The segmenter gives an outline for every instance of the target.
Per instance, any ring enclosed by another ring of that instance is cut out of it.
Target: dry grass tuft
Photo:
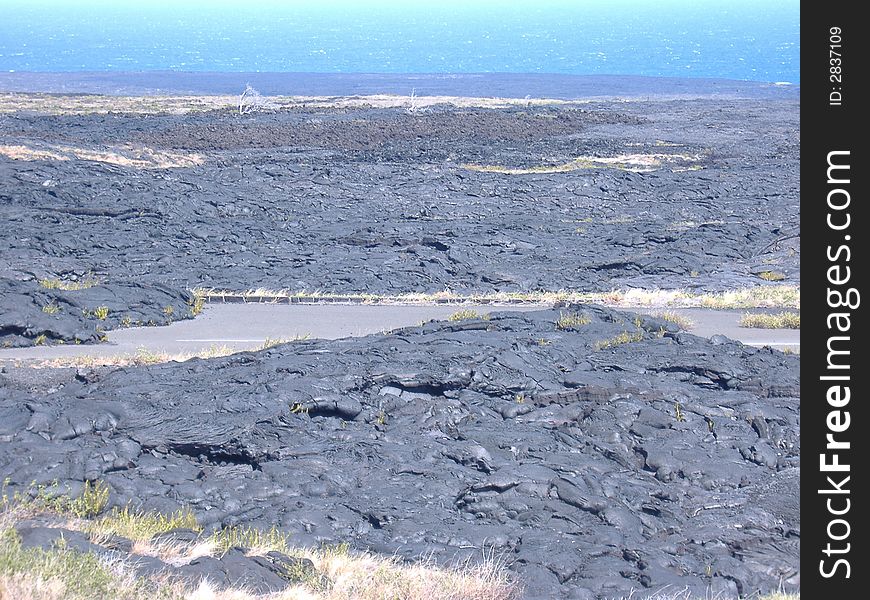
[[[71,507],[92,506],[92,493],[86,489],[80,498],[65,496],[47,503],[17,492],[10,499],[3,484],[3,502],[0,506],[0,591],[12,598],[139,600],[155,598],[178,600],[196,598],[222,600],[371,600],[389,598],[413,600],[513,600],[519,597],[519,589],[501,562],[490,557],[479,564],[468,563],[452,567],[437,566],[432,560],[407,564],[394,557],[379,557],[364,553],[351,553],[347,545],[309,549],[288,547],[288,535],[274,528],[266,531],[243,527],[226,528],[207,537],[188,542],[163,539],[153,540],[155,535],[181,527],[202,531],[190,511],[179,511],[170,515],[121,508],[95,519],[92,511],[82,512]],[[258,595],[242,588],[219,589],[207,583],[190,586],[164,579],[135,577],[127,559],[112,559],[68,549],[63,541],[51,548],[23,548],[15,529],[16,523],[38,514],[51,517],[43,525],[87,532],[94,544],[106,543],[112,536],[120,535],[134,542],[132,560],[138,555],[156,556],[171,564],[185,564],[200,556],[218,556],[230,548],[241,547],[249,556],[277,550],[288,555],[311,559],[317,573],[299,571],[298,583],[279,593]],[[93,489],[106,490],[105,485],[97,481]]]
[[[699,306],[706,308],[721,309],[770,308],[800,308],[800,288],[795,286],[781,285],[772,285],[749,288],[716,294],[707,294],[695,297]]]
[[[474,319],[478,318],[481,316],[476,310],[466,309],[455,312],[448,316],[448,321],[455,322]]]
[[[406,565],[395,558],[352,553],[341,547],[308,551],[304,556],[312,561],[317,569],[329,578],[334,584],[323,600],[379,600],[383,598],[395,598],[429,600],[453,599],[474,600],[514,600],[520,597],[520,588],[511,578],[502,561],[491,557],[479,564],[468,563],[451,568],[439,567],[429,560]]]
[[[747,313],[742,316],[740,322],[740,327],[750,328],[773,329],[800,329],[800,314],[788,311],[774,314],[757,314]]]
[[[263,555],[272,551],[288,554],[288,535],[274,527],[266,531],[254,528],[242,526],[224,527],[211,535],[208,541],[218,552],[225,552],[234,547],[245,548],[248,555]]]
[[[104,482],[100,481],[93,482],[89,481],[85,482],[79,495],[73,498],[69,494],[69,489],[62,490],[56,485],[34,485],[27,491],[16,491],[10,496],[7,489],[7,482],[4,481],[0,498],[0,514],[12,519],[31,514],[47,513],[65,515],[80,519],[95,517],[103,512],[108,504],[109,496],[109,488]],[[0,528],[6,525],[6,521],[0,520]]]
[[[42,311],[47,314],[57,314],[61,310],[59,305],[53,301],[48,304],[42,307]]]
[[[101,283],[99,279],[91,275],[88,275],[77,281],[62,280],[58,278],[44,278],[39,280],[39,285],[46,289],[56,289],[64,291],[76,291],[93,287]]]
[[[678,289],[674,290],[649,289],[613,290],[606,292],[578,292],[569,290],[521,292],[498,292],[478,294],[465,294],[448,290],[431,293],[412,293],[396,295],[362,294],[344,294],[331,292],[261,288],[239,291],[199,288],[193,290],[194,294],[209,301],[219,302],[229,298],[252,302],[331,303],[366,304],[479,304],[506,305],[517,304],[550,305],[557,303],[593,303],[623,308],[644,307],[672,307],[677,308],[700,307],[719,309],[746,308],[800,308],[800,287],[785,285],[765,285],[723,292],[707,294],[697,294]]]
[[[108,316],[110,312],[108,306],[99,306],[94,309],[91,314],[98,320],[105,320]]]
[[[594,344],[594,349],[599,350],[612,348],[630,343],[642,341],[644,339],[644,335],[643,331],[637,331],[633,332],[623,331],[623,332],[611,338],[599,341]]]
[[[203,311],[206,299],[203,295],[195,294],[188,303],[190,310],[190,315],[194,317],[198,316]]]
[[[694,326],[694,322],[689,318],[672,311],[664,311],[662,312],[656,312],[650,315],[676,325],[680,330],[689,330]]]
[[[16,599],[41,600],[63,600],[70,597],[66,594],[66,586],[56,577],[45,579],[26,573],[16,573],[12,575],[0,574],[0,598],[12,600]]]
[[[133,541],[146,541],[158,534],[181,528],[198,531],[202,529],[193,513],[188,510],[180,510],[168,515],[155,512],[141,512],[127,506],[122,509],[116,507],[111,512],[96,519],[87,521],[78,527],[96,536],[116,535],[124,537]]]
[[[591,319],[588,315],[575,313],[560,313],[560,317],[556,322],[556,329],[561,330],[566,330],[575,329],[587,324],[591,323]]]
[[[134,577],[128,561],[118,561],[108,564],[96,555],[77,552],[61,547],[49,549],[23,549],[13,529],[4,529],[0,552],[0,592],[5,593],[2,597],[50,600],[88,600],[94,598],[109,600],[144,600],[158,597],[168,600],[378,600],[385,598],[401,598],[407,600],[517,600],[520,594],[519,587],[505,569],[503,563],[490,559],[480,564],[466,564],[451,568],[440,567],[431,562],[405,564],[394,558],[351,553],[342,547],[335,549],[287,549],[291,555],[310,559],[320,575],[326,576],[326,582],[318,576],[305,578],[281,592],[270,594],[256,594],[243,588],[221,589],[206,581],[186,587],[179,582],[169,583],[165,580]],[[172,564],[185,564],[199,556],[213,555],[221,550],[219,546],[203,544],[185,547],[181,544],[137,544],[133,548],[140,555],[156,556]]]

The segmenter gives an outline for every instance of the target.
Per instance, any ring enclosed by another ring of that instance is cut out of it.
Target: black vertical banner
[[[867,385],[864,379],[868,353],[864,311],[866,273],[870,263],[857,257],[866,254],[866,181],[870,174],[867,162],[867,131],[868,25],[858,13],[859,3],[803,3],[801,7],[801,126],[802,293],[803,313],[801,349],[802,390],[801,425],[802,456],[801,527],[801,590],[805,598],[866,598],[866,561],[868,541],[864,515],[868,511],[866,492],[870,470],[860,457],[867,458],[870,433],[866,426]]]

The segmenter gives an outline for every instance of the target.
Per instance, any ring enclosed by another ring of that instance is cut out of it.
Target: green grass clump
[[[93,310],[93,315],[96,319],[100,320],[104,320],[108,317],[109,313],[109,308],[105,306],[99,306]]]
[[[55,302],[53,301],[48,304],[42,307],[42,311],[47,314],[57,314],[60,310],[60,306]]]
[[[291,586],[279,597],[342,600],[350,598],[404,598],[408,600],[444,600],[460,598],[475,598],[481,600],[515,600],[521,592],[500,561],[489,560],[483,564],[452,568],[428,564],[406,564],[393,557],[351,553],[347,544],[324,546],[320,550],[288,547],[288,536],[275,528],[265,531],[247,527],[229,527],[192,541],[150,540],[156,534],[183,526],[200,531],[191,513],[182,511],[169,515],[138,512],[129,508],[115,510],[98,518],[91,518],[83,508],[103,506],[104,486],[100,484],[89,485],[81,496],[83,505],[73,512],[85,514],[85,518],[68,518],[78,499],[51,496],[43,487],[36,493],[16,494],[11,500],[6,493],[9,481],[3,483],[0,509],[0,598],[46,600],[187,600],[196,597],[217,600],[264,600],[266,596],[246,589],[242,583],[225,588],[198,581],[183,581],[160,574],[136,577],[134,561],[140,556],[155,556],[166,562],[185,564],[201,556],[218,557],[231,548],[241,547],[250,556],[274,551],[310,559],[315,569],[299,562],[278,572]],[[57,514],[44,511],[50,518],[42,521],[45,527],[60,529],[53,545],[45,548],[24,548],[15,527],[39,514],[40,505],[61,511]],[[104,548],[117,548],[115,534],[134,542],[128,556],[121,549],[118,558],[72,549],[64,537],[65,530],[81,532],[93,543]]]
[[[0,532],[0,575],[11,599],[20,592],[29,594],[18,598],[35,597],[30,594],[37,590],[44,590],[43,598],[60,598],[72,600],[90,600],[98,598],[146,598],[143,581],[117,575],[108,564],[92,553],[83,553],[66,548],[62,542],[52,549],[34,548],[23,548],[19,538],[11,528]]]
[[[759,314],[747,313],[742,316],[740,322],[740,327],[751,328],[774,329],[800,329],[800,314],[793,312],[787,311],[774,314]]]
[[[759,286],[715,294],[700,295],[695,298],[696,303],[702,307],[714,309],[743,309],[761,307],[792,308],[800,308],[800,289],[794,286],[782,285],[775,286]]]
[[[86,530],[95,534],[112,534],[136,541],[146,541],[159,534],[179,529],[188,529],[201,532],[202,527],[198,522],[194,514],[188,510],[180,510],[167,515],[155,512],[141,512],[127,506],[122,509],[116,507],[109,513],[87,524]]]
[[[69,281],[56,278],[43,278],[38,281],[39,285],[46,289],[56,289],[64,291],[76,291],[93,287],[99,285],[100,281],[91,275],[87,275],[78,281]]]
[[[86,518],[96,516],[103,512],[108,503],[110,489],[103,481],[97,481],[93,483],[86,481],[81,495],[75,498],[61,498],[62,506],[61,512],[65,512],[81,518]]]
[[[195,294],[191,300],[189,300],[188,305],[190,308],[190,315],[194,317],[198,316],[202,311],[204,307],[206,300],[206,296],[199,294]]]
[[[598,350],[611,348],[630,343],[640,341],[644,339],[644,333],[641,331],[637,331],[630,333],[627,331],[623,331],[623,332],[611,338],[599,341],[595,343],[595,349]]]
[[[79,496],[73,497],[67,494],[61,494],[55,493],[56,485],[51,488],[44,485],[37,486],[29,493],[16,491],[10,498],[6,491],[6,481],[3,485],[2,504],[2,510],[21,509],[38,512],[46,512],[68,517],[85,518],[93,517],[103,512],[108,504],[110,489],[103,481],[86,481]]]
[[[209,541],[215,544],[218,551],[225,552],[232,548],[255,549],[262,552],[275,551],[287,553],[288,549],[288,534],[282,532],[275,527],[265,531],[249,527],[234,526],[224,528],[212,534]]]
[[[591,323],[591,318],[587,315],[575,313],[560,313],[560,317],[556,322],[556,329],[561,330],[567,330],[574,329],[587,324]]]
[[[474,310],[468,309],[463,309],[465,310],[460,310],[452,314],[447,319],[452,322],[455,322],[479,318],[480,316],[478,312]]]

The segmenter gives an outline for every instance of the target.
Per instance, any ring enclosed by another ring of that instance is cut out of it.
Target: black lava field
[[[40,370],[6,365],[0,372],[0,474],[13,492],[41,484],[81,490],[87,480],[107,483],[111,504],[167,512],[189,507],[207,529],[240,524],[287,531],[294,546],[348,542],[351,548],[447,564],[496,554],[514,572],[527,598],[617,598],[687,590],[697,597],[734,598],[799,586],[800,358],[774,350],[688,335],[664,320],[590,305],[562,305],[551,309],[431,323],[366,337],[296,341],[263,351],[144,367]],[[6,113],[0,119],[0,233],[0,344],[99,343],[105,329],[191,318],[200,308],[190,290],[202,286],[240,291],[261,288],[349,293],[603,291],[636,287],[712,292],[765,284],[772,273],[784,284],[799,285],[799,100],[767,98],[616,101],[490,108],[435,107],[425,110],[304,107],[241,116],[229,110],[178,115]],[[166,569],[184,577],[236,581],[242,572],[254,590],[278,590],[282,580],[255,559],[230,552],[224,559],[184,568],[144,561],[143,573]],[[195,164],[149,168],[85,156],[83,151],[194,158]],[[25,544],[50,545],[53,537],[32,522],[19,531]],[[72,541],[98,553],[119,551],[70,535]]]

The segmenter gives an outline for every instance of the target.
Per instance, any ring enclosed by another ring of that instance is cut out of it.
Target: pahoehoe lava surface
[[[13,489],[56,481],[77,490],[85,480],[103,479],[112,488],[111,503],[167,511],[188,505],[210,527],[242,523],[287,529],[296,545],[340,542],[412,559],[429,552],[445,563],[496,551],[523,580],[528,598],[606,598],[665,588],[729,598],[798,585],[800,527],[799,502],[799,358],[768,349],[756,349],[723,339],[708,340],[677,332],[667,322],[591,306],[573,306],[537,312],[495,313],[488,319],[430,323],[379,335],[332,341],[308,340],[220,359],[83,373],[51,381],[52,390],[33,390],[32,372],[8,367],[0,377],[0,473]],[[554,325],[563,313],[583,315],[574,328],[560,329]]]
[[[551,290],[604,291],[628,286],[722,290],[764,283],[757,275],[774,271],[786,283],[799,284],[799,100],[773,97],[762,99],[705,99],[583,103],[490,109],[441,106],[410,114],[405,109],[304,107],[240,116],[229,110],[180,115],[37,115],[23,111],[0,115],[0,145],[63,153],[67,160],[13,160],[0,153],[0,272],[6,290],[34,295],[18,283],[46,277],[75,278],[93,274],[134,304],[145,305],[132,287],[163,285],[179,290],[202,285],[234,289],[265,287],[345,293],[468,292]],[[83,159],[68,148],[105,153],[120,148],[203,156],[200,166],[148,169]],[[581,157],[613,158],[641,154],[661,162],[649,172],[628,171],[625,164],[582,163],[576,171],[544,173],[535,168],[567,164]],[[35,301],[31,319],[18,310],[11,344],[33,343],[43,318]],[[532,169],[524,174],[474,171],[468,165]],[[55,332],[73,330],[67,312],[54,313]],[[135,318],[161,323],[159,306]]]
[[[101,341],[107,330],[122,327],[167,324],[176,318],[186,318],[192,316],[195,299],[192,293],[158,284],[146,286],[137,281],[116,281],[111,286],[95,285],[86,289],[72,290],[49,288],[32,281],[13,281],[0,278],[0,295],[3,299],[0,309],[0,338],[5,346],[20,346],[34,344],[92,343]]]

